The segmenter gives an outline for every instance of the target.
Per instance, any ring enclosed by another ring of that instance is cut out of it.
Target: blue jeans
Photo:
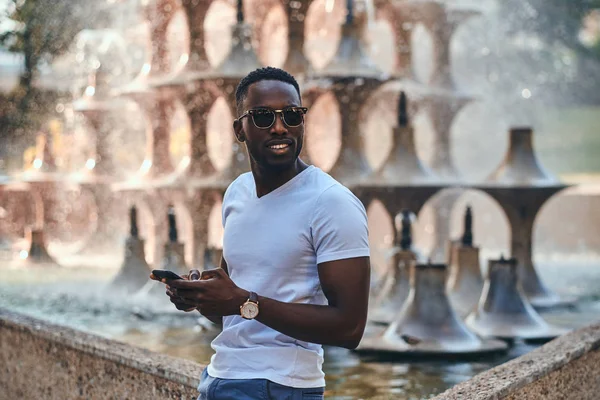
[[[324,387],[316,388],[294,388],[278,384],[265,379],[222,379],[209,376],[205,367],[198,389],[200,394],[197,400],[322,400],[324,397]]]

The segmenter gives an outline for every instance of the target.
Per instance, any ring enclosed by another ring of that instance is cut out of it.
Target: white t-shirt
[[[237,178],[228,188],[224,197],[222,214],[224,230],[223,253],[231,278],[239,287],[282,302],[324,305],[328,304],[320,286],[317,265],[323,262],[349,258],[369,256],[368,233],[366,212],[361,202],[346,188],[318,168],[310,166],[285,184],[258,199],[253,174],[246,173]],[[297,340],[268,327],[255,320],[246,320],[238,315],[223,317],[223,330],[211,344],[215,352],[207,369],[210,376],[225,379],[267,379],[282,385],[299,388],[325,387],[324,375],[322,371],[323,355],[322,345]]]

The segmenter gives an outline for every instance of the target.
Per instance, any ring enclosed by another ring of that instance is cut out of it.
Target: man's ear
[[[245,137],[243,129],[243,125],[241,121],[237,119],[233,122],[234,135],[235,133],[236,138],[239,142],[243,142],[245,141]]]

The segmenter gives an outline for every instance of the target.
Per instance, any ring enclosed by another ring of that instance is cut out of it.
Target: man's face
[[[295,163],[301,151],[303,143],[304,127],[303,123],[296,127],[289,127],[282,120],[282,114],[277,112],[274,124],[268,128],[259,128],[255,126],[251,115],[245,117],[238,123],[234,124],[234,128],[238,137],[243,136],[251,159],[263,168],[272,169],[284,169]],[[280,110],[290,107],[301,107],[301,101],[295,89],[291,84],[274,80],[263,80],[249,86],[247,96],[243,104],[243,112],[250,110],[263,109]]]

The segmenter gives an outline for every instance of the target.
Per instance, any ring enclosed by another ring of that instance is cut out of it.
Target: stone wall
[[[196,363],[159,354],[64,327],[57,326],[0,309],[0,400],[29,399],[59,400],[84,399],[197,399],[196,387],[203,367]],[[562,399],[595,400],[600,392],[600,322],[559,338],[523,356],[485,372],[452,388],[438,396],[433,400],[531,400],[535,399],[554,400]]]
[[[0,309],[0,400],[31,399],[58,400],[83,399],[196,399],[198,395],[196,389],[203,367],[196,363],[159,354],[71,329],[50,324]]]
[[[467,381],[457,385],[434,398],[434,400],[549,400],[567,399],[580,400],[596,400],[600,398],[600,322],[591,326],[569,333],[525,355],[482,373]]]

